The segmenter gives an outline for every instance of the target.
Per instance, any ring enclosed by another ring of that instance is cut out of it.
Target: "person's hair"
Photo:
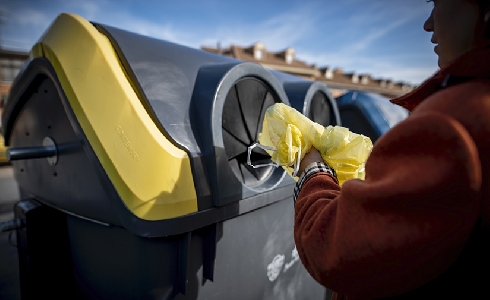
[[[474,0],[479,4],[480,8],[482,17],[484,17],[485,12],[489,12],[490,14],[490,0]],[[488,22],[487,22],[485,30],[485,37],[486,39],[490,39],[490,21]]]
[[[475,0],[480,6],[483,10],[484,9],[490,5],[490,0]]]

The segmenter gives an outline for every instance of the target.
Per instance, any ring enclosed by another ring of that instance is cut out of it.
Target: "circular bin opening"
[[[322,125],[325,127],[331,125],[336,125],[331,123],[333,120],[335,124],[335,121],[333,108],[326,94],[320,91],[316,91],[311,100],[310,107],[307,117],[313,121]]]
[[[261,186],[265,188],[272,186],[282,177],[278,176],[272,174],[283,173],[282,169],[269,166],[254,168],[247,164],[248,147],[258,141],[258,135],[262,129],[262,122],[267,108],[279,101],[275,92],[266,84],[257,78],[251,77],[244,77],[236,82],[229,91],[226,97],[223,109],[222,120],[223,143],[229,164],[237,178],[245,185],[249,187],[254,187]],[[271,162],[270,156],[260,148],[257,147],[252,151],[251,158],[252,165],[266,164]]]

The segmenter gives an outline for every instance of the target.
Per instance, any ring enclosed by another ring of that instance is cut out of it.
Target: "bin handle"
[[[253,165],[251,162],[251,153],[254,148],[257,147],[264,149],[264,150],[277,151],[277,149],[269,146],[262,145],[259,143],[255,143],[248,147],[247,164],[255,168],[270,166],[278,167],[281,165],[277,162],[273,162],[266,164]],[[295,163],[291,166],[289,166],[293,168],[292,175],[294,177],[296,177],[298,172],[301,160],[299,159],[301,156],[301,148],[300,146],[299,151],[297,156],[298,158]]]
[[[263,164],[253,165],[251,161],[251,156],[252,150],[256,147],[258,147],[264,150],[277,151],[276,148],[275,148],[268,146],[262,145],[259,143],[255,143],[248,147],[247,164],[252,167],[255,168],[270,166],[272,166],[276,167],[281,166],[277,163],[273,162],[265,164]]]

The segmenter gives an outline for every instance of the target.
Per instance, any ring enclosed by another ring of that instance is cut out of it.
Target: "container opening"
[[[337,125],[330,123],[336,119],[332,118],[334,115],[333,108],[326,94],[320,91],[316,91],[311,100],[310,107],[307,117],[313,121],[322,125],[325,127],[331,125]]]
[[[271,166],[253,168],[247,164],[247,156],[248,147],[258,141],[258,135],[262,128],[262,122],[267,108],[279,101],[272,89],[266,84],[257,78],[251,77],[245,77],[236,82],[227,95],[224,103],[222,121],[223,142],[228,161],[232,170],[241,183],[250,187],[255,187],[261,185],[271,179],[271,175],[278,171],[283,171]],[[251,157],[252,164],[255,165],[271,163],[270,156],[263,150],[257,147],[252,150]]]

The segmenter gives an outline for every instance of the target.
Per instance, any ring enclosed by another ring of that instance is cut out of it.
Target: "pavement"
[[[14,245],[16,244],[15,231],[11,235],[8,233],[0,233],[0,300],[17,300],[21,299],[20,294],[20,290],[19,271],[17,249]],[[15,202],[19,200],[19,194],[16,181],[15,181],[12,167],[9,165],[2,165],[0,168],[0,222],[1,222],[13,219],[13,206]]]

